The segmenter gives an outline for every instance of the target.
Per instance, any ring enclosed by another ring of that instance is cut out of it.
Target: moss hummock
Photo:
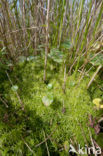
[[[14,73],[10,75],[12,80],[14,84],[18,86],[18,93],[24,105],[24,111],[21,110],[19,102],[15,92],[11,88],[10,83],[7,81],[4,83],[6,92],[5,93],[6,98],[8,98],[10,102],[9,110],[7,110],[8,120],[5,125],[3,122],[2,125],[3,129],[0,127],[1,146],[7,150],[7,151],[13,155],[16,155],[13,153],[21,153],[25,155],[25,150],[27,155],[31,155],[28,153],[31,153],[25,143],[26,142],[34,152],[35,156],[38,154],[42,156],[46,151],[45,142],[38,147],[35,146],[44,140],[45,140],[44,133],[46,137],[50,136],[47,142],[49,150],[52,155],[54,153],[59,154],[63,152],[58,151],[63,148],[65,142],[71,143],[71,140],[75,145],[80,144],[81,146],[85,146],[87,142],[90,143],[90,138],[88,130],[88,115],[90,114],[94,116],[98,114],[94,108],[91,97],[90,92],[88,92],[86,88],[89,81],[89,78],[84,78],[78,86],[78,80],[79,74],[75,77],[78,77],[74,79],[74,75],[67,78],[66,85],[66,94],[64,94],[62,89],[63,81],[63,77],[61,72],[56,72],[53,70],[48,69],[48,83],[52,84],[52,88],[48,88],[48,84],[43,84],[43,70],[42,65],[32,62],[27,64],[24,66],[19,66],[15,68]],[[53,100],[51,106],[45,106],[42,101],[43,96],[48,96],[52,94]],[[5,115],[2,107],[2,112],[3,116]],[[16,79],[13,78],[16,72]],[[94,136],[93,129],[91,131]],[[6,140],[2,139],[6,136]]]

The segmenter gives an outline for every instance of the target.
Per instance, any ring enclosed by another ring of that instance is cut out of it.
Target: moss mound
[[[50,154],[53,155],[64,155],[68,154],[68,151],[60,151],[65,146],[65,142],[68,142],[68,146],[70,143],[77,144],[81,144],[82,147],[86,144],[86,140],[89,144],[90,137],[88,131],[88,114],[96,115],[96,112],[94,110],[94,106],[92,102],[90,94],[87,90],[86,87],[88,83],[88,78],[84,78],[78,86],[77,86],[79,74],[74,80],[74,75],[67,78],[66,85],[66,94],[64,94],[62,90],[63,78],[61,72],[59,74],[54,70],[48,68],[48,83],[53,86],[49,89],[48,84],[44,84],[42,79],[43,77],[43,68],[42,63],[38,64],[33,62],[20,66],[16,67],[13,74],[10,75],[12,80],[14,84],[18,86],[18,93],[24,105],[24,111],[22,110],[18,99],[16,93],[12,90],[9,82],[7,81],[4,83],[6,92],[5,93],[5,97],[9,99],[10,103],[9,104],[9,109],[7,109],[7,114],[4,114],[4,107],[1,108],[1,114],[2,122],[0,130],[1,144],[2,153],[8,155],[15,155],[16,152],[19,155],[40,155],[38,156],[46,155],[47,151],[45,143],[45,138],[47,138],[47,142]],[[43,96],[52,96],[53,100],[50,106],[45,106],[42,101]],[[15,72],[16,73],[15,80],[14,78]],[[44,141],[43,143],[40,142]]]

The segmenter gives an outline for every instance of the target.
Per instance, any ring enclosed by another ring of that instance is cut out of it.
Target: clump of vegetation
[[[25,0],[1,0],[0,3],[0,105],[1,103],[0,112],[0,117],[1,121],[0,126],[0,154],[5,156],[18,155],[35,155],[39,156],[46,155],[68,155],[71,143],[76,149],[79,143],[82,146],[97,146],[97,142],[102,149],[102,142],[100,138],[103,132],[102,119],[103,79],[103,36],[102,32],[103,26],[103,0],[78,0],[51,0],[42,1],[44,0],[27,1]]]
[[[31,153],[42,155],[46,152],[45,141],[45,136],[47,139],[47,143],[50,153],[63,153],[58,150],[64,148],[65,142],[68,142],[68,147],[72,140],[76,144],[77,142],[84,146],[86,142],[90,143],[90,137],[88,131],[88,115],[90,114],[94,116],[98,114],[94,109],[95,105],[92,102],[90,94],[87,90],[86,87],[88,83],[89,79],[86,77],[81,81],[81,85],[78,85],[78,81],[79,73],[74,80],[74,75],[67,78],[66,85],[66,94],[63,93],[62,85],[63,83],[63,77],[61,73],[56,73],[55,70],[49,71],[48,75],[48,83],[44,84],[42,79],[43,77],[43,71],[42,64],[38,66],[36,61],[31,61],[33,62],[27,63],[24,68],[24,64],[15,67],[14,72],[10,77],[17,88],[18,94],[24,105],[24,110],[21,109],[21,105],[16,94],[16,90],[12,89],[11,83],[7,81],[3,83],[6,91],[4,96],[10,101],[9,108],[6,113],[1,109],[2,114],[2,118],[1,141],[1,145],[2,151],[5,149],[6,154],[10,153],[11,154],[18,153],[20,156],[20,153],[24,154]],[[30,153],[29,145],[32,150]],[[15,72],[15,78],[13,77]],[[50,66],[47,67],[50,68]]]

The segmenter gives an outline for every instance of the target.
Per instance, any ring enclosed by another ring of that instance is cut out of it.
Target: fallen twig
[[[47,150],[48,156],[50,156],[49,147],[48,149],[47,141],[45,141],[46,148]],[[44,139],[46,139],[44,130],[43,132],[44,136]]]
[[[103,92],[103,88],[96,82],[95,77],[93,81],[95,82],[99,89],[101,89]],[[83,74],[90,78],[89,73],[88,75],[89,70]],[[78,70],[79,73],[82,73],[82,71]],[[82,80],[82,79],[81,78],[81,80]]]
[[[91,79],[88,84],[87,89],[88,89],[94,80],[96,76],[102,67],[102,65],[99,65],[96,71],[93,75]]]
[[[23,138],[21,139],[25,142],[24,143],[28,148],[33,155],[35,155],[34,151],[33,151]]]
[[[38,144],[36,145],[35,146],[35,147],[39,147],[39,146],[47,141],[52,135],[55,131],[57,127],[56,127],[52,133],[46,138],[44,139],[46,140],[44,140]]]
[[[0,97],[1,102],[6,106],[7,109],[8,107],[8,106],[4,99],[3,99]]]
[[[94,144],[92,137],[92,136],[89,126],[88,129],[91,141],[93,148],[95,151],[94,150],[94,155],[97,156]]]

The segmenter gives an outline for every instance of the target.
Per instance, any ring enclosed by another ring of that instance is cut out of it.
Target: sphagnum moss
[[[58,78],[55,72],[53,78],[50,77],[51,72],[50,70],[49,77],[49,83],[52,84],[52,89],[49,90],[46,84],[42,82],[43,71],[39,71],[39,67],[37,72],[35,63],[28,63],[23,70],[20,76],[20,80],[16,84],[19,88],[18,92],[24,104],[25,108],[24,112],[20,111],[20,105],[17,98],[15,94],[12,90],[7,87],[9,86],[5,84],[8,89],[8,95],[11,101],[12,108],[14,111],[18,109],[18,112],[14,112],[14,116],[10,115],[11,123],[15,125],[11,128],[16,132],[19,133],[19,140],[21,140],[21,137],[26,141],[35,153],[41,153],[42,156],[45,150],[45,144],[42,144],[38,149],[34,146],[38,144],[44,140],[43,132],[45,132],[46,136],[50,135],[51,139],[48,139],[48,144],[50,152],[53,153],[53,150],[58,153],[59,149],[61,149],[64,145],[65,141],[70,144],[70,140],[74,140],[74,144],[77,143],[84,147],[87,142],[91,142],[88,130],[88,115],[90,114],[96,117],[96,113],[94,110],[94,106],[91,100],[89,93],[86,88],[89,80],[86,78],[81,81],[80,85],[77,85],[78,77],[80,75],[77,75],[77,79],[73,80],[74,76],[73,75],[67,78],[66,85],[66,94],[63,93],[62,87],[63,79],[59,73]],[[42,101],[42,97],[48,95],[53,95],[53,102],[50,106],[46,107]],[[16,139],[12,138],[13,144],[11,145],[6,144],[2,143],[2,146],[8,149],[8,146],[13,147],[12,152],[16,152],[16,146],[19,148]],[[3,134],[1,134],[2,138],[7,133],[11,131],[11,137],[12,137],[12,133],[11,129],[8,124],[6,127],[7,131],[5,129]],[[24,148],[26,148],[23,141],[19,143],[23,145],[22,146],[21,151],[23,152]],[[20,73],[16,70],[15,68],[16,73]],[[25,149],[28,151],[29,154],[29,149]],[[10,140],[10,134],[9,137]],[[8,141],[8,135],[7,138]]]

